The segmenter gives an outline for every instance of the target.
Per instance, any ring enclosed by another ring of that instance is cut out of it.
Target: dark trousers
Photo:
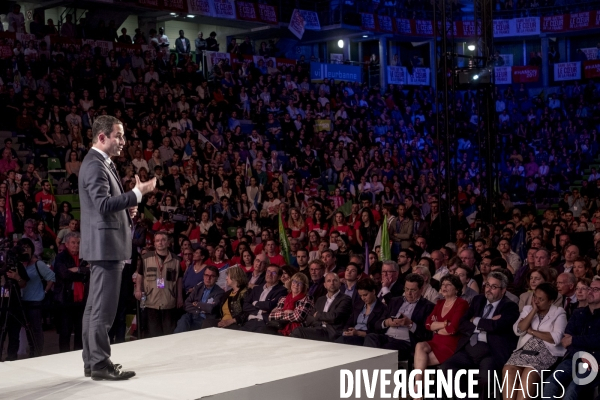
[[[29,347],[29,357],[37,357],[42,356],[44,344],[44,338],[42,322],[42,302],[35,302],[23,301],[23,305],[28,329],[26,330]]]
[[[83,354],[84,368],[89,368],[93,370],[101,370],[111,363],[110,358],[111,352],[110,341],[108,333],[114,321],[118,304],[122,273],[124,261],[90,261],[91,266],[90,283],[89,293],[83,317]]]
[[[81,303],[61,304],[57,305],[56,316],[56,321],[57,331],[59,335],[59,350],[61,353],[71,351],[71,334],[74,334],[74,345],[73,350],[83,350],[82,326],[85,307],[84,303],[80,302]]]
[[[7,336],[8,338],[7,351],[5,361],[13,361],[17,360],[20,343],[20,333],[21,327],[25,325],[21,310],[14,310],[11,306],[11,311],[0,313],[0,330],[6,320],[6,329],[3,333],[0,339],[0,356],[4,347],[4,342]]]
[[[365,337],[357,336],[341,336],[335,340],[335,343],[345,344],[348,345],[363,346],[365,341]]]
[[[329,342],[334,340],[335,338],[333,334],[333,330],[331,333],[327,328],[321,327],[298,327],[292,331],[290,335],[291,337],[300,338],[319,341],[325,341]]]
[[[414,350],[412,347],[410,342],[393,338],[384,334],[377,334],[371,333],[366,336],[364,342],[365,347],[379,348],[383,349],[396,350],[398,351],[398,361],[404,361],[410,359]]]
[[[144,308],[147,316],[147,331],[146,338],[157,337],[171,334],[175,331],[176,323],[176,309],[160,309]]]
[[[241,330],[243,331],[250,332],[259,332],[265,328],[266,324],[263,320],[258,320],[252,319],[254,320],[248,320],[243,326]]]
[[[447,360],[438,368],[447,374],[449,370],[455,372],[462,369],[479,369],[478,380],[478,391],[480,399],[488,399],[488,386],[489,384],[488,377],[493,377],[494,371],[501,369],[504,364],[501,360],[494,359],[493,355],[488,344],[484,342],[478,341],[474,347],[469,343],[460,350],[459,350]]]
[[[201,328],[205,318],[205,314],[196,314],[186,313],[178,320],[175,328],[174,333],[179,333],[202,329]]]

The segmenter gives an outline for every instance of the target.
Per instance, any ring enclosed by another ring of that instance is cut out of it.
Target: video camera
[[[23,262],[27,262],[31,259],[31,255],[28,251],[24,246],[17,246],[10,248],[6,248],[6,245],[2,245],[0,242],[0,264],[4,264],[3,265],[0,271],[5,272],[9,270],[15,272],[17,271],[17,267],[23,264]]]

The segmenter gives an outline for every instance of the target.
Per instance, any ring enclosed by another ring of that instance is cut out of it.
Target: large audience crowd
[[[418,369],[439,365],[444,371],[479,367],[481,388],[488,384],[486,371],[505,371],[511,382],[527,372],[558,369],[544,388],[544,396],[560,395],[560,383],[566,387],[565,399],[583,398],[600,380],[581,387],[570,382],[573,355],[581,350],[598,356],[600,279],[597,275],[600,234],[600,173],[593,163],[599,153],[600,87],[594,81],[564,83],[550,96],[531,96],[527,87],[497,87],[493,94],[498,125],[498,158],[494,194],[486,192],[483,160],[476,139],[484,125],[478,113],[482,94],[476,90],[457,93],[451,114],[456,137],[436,134],[436,91],[429,87],[374,86],[334,81],[310,82],[309,65],[301,58],[296,66],[255,65],[251,62],[216,63],[210,71],[200,71],[193,57],[161,51],[164,32],[149,34],[158,58],[149,53],[106,54],[85,46],[76,54],[60,47],[27,52],[19,42],[0,70],[0,105],[7,125],[22,148],[32,150],[26,159],[18,158],[11,139],[6,139],[0,162],[0,225],[7,234],[16,234],[26,256],[16,270],[3,271],[20,289],[32,357],[41,355],[49,302],[63,352],[71,350],[71,333],[75,333],[74,349],[81,349],[81,323],[90,270],[79,256],[78,222],[69,202],[56,203],[56,190],[77,194],[79,166],[92,143],[94,121],[102,115],[114,115],[123,125],[127,143],[116,163],[125,191],[135,187],[135,174],[143,181],[157,177],[157,190],[143,197],[132,230],[134,250],[125,268],[119,310],[111,335],[115,342],[125,341],[128,315],[140,301],[142,338],[212,327],[241,330],[397,350],[399,359]],[[8,316],[8,360],[16,360],[22,319],[17,312]],[[387,220],[392,259],[380,261],[381,227]],[[66,171],[62,180],[48,176],[47,158],[57,158]],[[449,172],[458,184],[457,193],[447,193],[444,182]],[[518,382],[533,391],[541,377],[529,373],[529,381]],[[279,229],[290,239],[289,258],[280,242]],[[446,165],[444,140],[451,140],[450,164]],[[486,208],[485,196],[494,196],[494,210]]]

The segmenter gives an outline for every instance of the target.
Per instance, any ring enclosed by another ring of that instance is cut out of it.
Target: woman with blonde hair
[[[302,216],[297,208],[294,207],[289,209],[289,217],[287,223],[288,227],[292,232],[292,238],[295,238],[301,241],[305,240],[306,234],[306,225],[304,220]]]
[[[314,309],[313,297],[307,294],[309,287],[308,277],[303,273],[298,272],[292,276],[288,295],[280,299],[277,305],[270,313],[266,327],[263,329],[263,333],[287,336],[297,327],[301,326],[308,316]]]
[[[206,318],[202,325],[202,329],[214,327],[238,330],[245,322],[247,315],[243,310],[244,304],[244,300],[246,296],[248,279],[246,274],[241,267],[231,267],[226,270],[226,277],[227,287],[231,288],[221,297],[221,301],[219,309],[220,318]]]

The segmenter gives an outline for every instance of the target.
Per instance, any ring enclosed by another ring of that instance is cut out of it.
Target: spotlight
[[[467,47],[469,51],[475,51],[476,47],[474,44],[469,44]]]
[[[339,42],[337,43],[339,48],[343,48],[344,46],[344,40],[341,39],[337,41]]]
[[[190,15],[192,14],[188,15],[187,14],[187,18],[195,18],[195,15]]]
[[[368,38],[368,35],[364,35],[361,37],[365,38]]]
[[[478,74],[474,74],[472,79],[474,80],[478,80],[479,79],[479,75]]]
[[[177,14],[172,12],[172,13],[169,14],[172,16],[177,16]]]

